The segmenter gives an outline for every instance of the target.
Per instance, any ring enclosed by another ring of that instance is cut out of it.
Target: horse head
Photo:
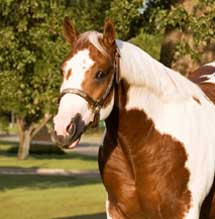
[[[61,94],[59,100],[58,112],[54,119],[54,124],[56,139],[60,145],[66,148],[74,148],[78,143],[82,134],[88,126],[96,126],[99,120],[104,120],[109,116],[114,104],[114,84],[118,77],[117,74],[117,65],[118,52],[115,40],[115,29],[113,24],[110,20],[106,20],[104,26],[103,34],[95,31],[91,31],[80,34],[79,35],[67,17],[64,20],[64,37],[71,46],[71,50],[61,66],[61,70],[63,78],[60,90]]]

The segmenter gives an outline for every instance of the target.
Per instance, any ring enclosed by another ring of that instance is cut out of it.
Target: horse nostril
[[[70,136],[74,136],[76,132],[76,127],[75,123],[71,123],[67,126],[66,130],[67,132]]]

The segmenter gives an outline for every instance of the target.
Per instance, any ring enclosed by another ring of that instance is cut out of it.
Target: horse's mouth
[[[80,138],[76,138],[78,139],[76,140],[68,146],[67,145],[67,149],[73,149],[79,144],[81,137],[78,137]]]
[[[83,134],[82,130],[80,133],[77,129],[76,132],[73,133],[73,135],[70,135],[65,138],[67,138],[65,142],[65,144],[63,144],[63,148],[66,149],[72,149],[76,147],[79,143],[82,135]]]
[[[55,135],[54,135],[56,143],[60,148],[65,149],[72,149],[76,147],[79,143],[82,135],[84,131],[85,130],[76,129],[74,130],[72,131],[74,132],[69,132],[65,135],[57,135],[56,131],[55,130]]]

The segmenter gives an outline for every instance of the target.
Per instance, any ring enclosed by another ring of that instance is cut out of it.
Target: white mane
[[[199,87],[195,84],[183,76],[179,73],[165,66],[150,56],[139,48],[129,43],[117,40],[117,44],[120,50],[121,60],[120,65],[121,73],[121,77],[125,78],[131,85],[138,86],[142,86],[146,87],[150,90],[156,95],[160,97],[164,101],[168,101],[170,98],[179,99],[189,98],[195,96],[205,96]]]

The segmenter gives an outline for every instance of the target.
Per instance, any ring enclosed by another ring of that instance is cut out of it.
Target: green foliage
[[[0,98],[2,110],[12,111],[18,116],[26,119],[27,122],[36,122],[43,116],[45,112],[52,112],[54,103],[56,102],[56,94],[58,90],[60,79],[58,69],[62,54],[66,49],[59,31],[60,24],[63,16],[55,1],[42,1],[38,0],[34,1],[28,0],[17,1],[13,0],[2,0],[0,10],[0,85],[1,89]]]
[[[102,32],[103,28],[104,21],[108,16],[114,21],[116,28],[118,37],[125,40],[129,39],[136,34],[140,25],[140,11],[138,10],[142,5],[142,0],[124,0],[120,1],[116,0],[105,0],[107,1],[101,0],[75,0],[73,1],[67,1],[65,14],[72,18],[73,22],[80,33],[87,30],[96,30]]]
[[[179,42],[177,46],[177,53],[181,56],[186,54],[190,54],[193,59],[198,61],[200,57],[201,52],[205,52],[201,49],[215,42],[214,38],[215,32],[215,1],[211,0],[203,0],[193,1],[192,3],[194,6],[192,10],[188,10],[183,6],[179,0],[168,1],[162,0],[157,0],[155,1],[149,1],[148,7],[145,12],[145,16],[144,27],[145,31],[151,33],[162,33],[167,32],[173,30],[177,30],[192,37],[192,42]],[[163,4],[164,1],[167,4]]]
[[[177,4],[180,1],[176,0],[169,1],[163,0],[158,0],[152,1],[154,0],[149,0],[146,5],[146,9],[144,13],[144,20],[143,24],[145,31],[152,33],[162,33],[166,31],[166,29],[172,29],[178,27],[180,23],[181,25],[187,18],[187,13],[183,7],[181,3]]]
[[[4,113],[5,112],[0,112],[0,134],[1,132],[5,133],[9,133],[9,123],[8,114]]]
[[[109,9],[111,0],[75,0],[71,1],[67,1],[65,13],[67,15],[72,19],[75,26],[79,32],[84,32],[88,30],[93,30],[102,31],[103,24],[106,17],[107,12]]]
[[[153,35],[145,33],[142,31],[140,34],[130,40],[130,42],[138,46],[144,50],[146,52],[156,59],[159,60],[160,56],[161,35]]]
[[[26,124],[36,123],[43,117],[45,113],[53,113],[56,107],[56,101],[58,94],[60,81],[59,66],[68,51],[68,46],[63,39],[62,34],[62,21],[64,16],[67,15],[72,18],[79,32],[95,29],[102,32],[103,22],[107,16],[111,17],[115,23],[119,38],[124,39],[128,39],[132,37],[137,33],[140,26],[140,11],[138,10],[142,4],[142,0],[121,0],[123,1],[109,0],[105,1],[101,0],[69,0],[65,1],[61,0],[22,0],[18,1],[14,0],[2,0],[0,6],[0,83],[1,91],[0,93],[1,111],[13,111],[15,115],[25,120]]]
[[[122,0],[120,1],[116,0],[112,0],[110,10],[109,10],[107,15],[112,18],[116,26],[116,30],[119,38],[122,39],[127,40],[134,36],[138,31],[138,27],[140,27],[140,12],[139,10],[143,3],[142,1],[138,0]]]

